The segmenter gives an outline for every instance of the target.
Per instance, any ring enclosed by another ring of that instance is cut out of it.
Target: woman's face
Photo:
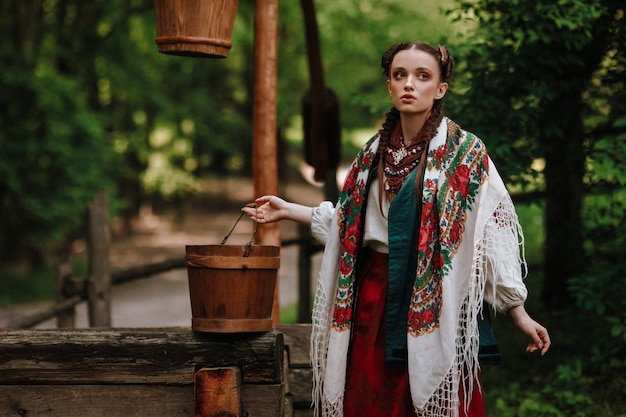
[[[387,82],[394,107],[401,113],[412,114],[427,114],[431,109],[435,100],[442,98],[447,90],[448,84],[440,81],[440,72],[437,60],[429,53],[416,49],[409,49],[398,52],[393,59],[390,70],[390,78]]]

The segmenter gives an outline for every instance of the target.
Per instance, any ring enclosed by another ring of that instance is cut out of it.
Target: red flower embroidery
[[[344,251],[351,254],[356,254],[357,250],[357,236],[359,232],[358,224],[352,224],[348,226],[345,234],[346,238],[344,239],[343,246]]]
[[[452,228],[450,232],[450,239],[452,243],[454,243],[458,241],[460,236],[460,232],[461,224],[459,221],[454,221],[452,225]]]
[[[426,309],[423,314],[423,318],[426,324],[431,325],[433,324],[436,318],[435,315],[434,311],[431,309]]]
[[[444,157],[445,157],[447,151],[447,147],[448,146],[438,147],[434,154],[434,157],[438,164],[439,165],[441,165],[442,162]]]
[[[346,178],[344,187],[343,189],[344,191],[350,189],[356,181],[358,173],[358,170],[357,170],[352,169]]]
[[[342,257],[341,259],[340,266],[340,270],[341,274],[345,276],[349,274],[351,272],[352,268],[350,265],[346,264],[346,260],[345,257]]]
[[[445,262],[445,260],[443,254],[439,253],[434,255],[433,256],[433,265],[435,269],[441,269]]]
[[[418,251],[423,252],[427,250],[431,235],[432,235],[432,228],[428,225],[424,225],[420,233],[419,238],[418,247]]]
[[[463,199],[466,199],[469,193],[469,168],[465,165],[459,165],[457,168],[455,173],[450,178],[449,183],[453,190],[461,193]]]
[[[426,251],[428,247],[430,242],[432,242],[435,234],[436,220],[434,218],[433,203],[427,203],[424,207],[425,212],[422,218],[422,225],[419,237],[418,247],[418,251],[422,252]]]
[[[350,320],[351,318],[352,312],[352,308],[350,307],[346,309],[347,308],[341,307],[335,307],[333,314],[333,317],[335,322],[338,326],[342,326],[346,324],[346,322]]]
[[[409,311],[409,324],[412,329],[417,330],[421,329],[422,325],[423,325],[424,321],[423,315],[419,312],[411,311]]]

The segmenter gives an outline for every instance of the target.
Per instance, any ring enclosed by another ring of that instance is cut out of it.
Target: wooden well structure
[[[272,316],[274,327],[272,331],[218,334],[195,332],[188,328],[156,329],[111,329],[108,321],[93,323],[94,328],[79,330],[0,330],[0,415],[11,416],[85,417],[109,415],[151,416],[155,415],[208,417],[227,416],[308,417],[314,415],[311,406],[311,370],[308,357],[310,325],[278,326],[278,298],[275,290]],[[278,0],[255,0],[254,38],[253,147],[253,182],[255,195],[278,194],[278,180],[276,126],[276,106],[278,14]],[[281,246],[279,225],[275,223],[259,226],[255,240],[259,245]],[[197,50],[188,56],[202,56],[204,52],[196,36],[159,42],[171,54],[174,42],[186,42]],[[111,310],[105,290],[92,285],[90,291],[98,291],[102,302],[94,306],[93,316],[107,316],[96,312]],[[215,46],[218,55],[231,46],[223,38]],[[302,0],[303,10],[312,12],[312,0]],[[324,105],[324,96],[314,96],[312,102]],[[201,0],[171,0],[190,5]],[[99,250],[107,252],[109,243],[101,239],[104,244]],[[238,4],[236,0],[227,0],[221,5]],[[320,114],[317,106],[312,113]],[[107,207],[105,201],[97,207]],[[163,1],[155,0],[155,7]],[[111,271],[103,270],[105,276]]]

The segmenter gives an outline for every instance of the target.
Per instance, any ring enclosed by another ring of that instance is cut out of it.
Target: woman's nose
[[[414,82],[413,77],[410,76],[406,78],[406,81],[404,86],[404,90],[411,90],[414,88],[413,83]]]

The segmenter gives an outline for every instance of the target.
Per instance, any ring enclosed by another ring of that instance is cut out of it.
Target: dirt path
[[[136,234],[122,238],[113,238],[111,246],[111,262],[113,270],[184,256],[186,244],[218,244],[231,228],[239,215],[239,207],[252,200],[253,188],[251,180],[231,178],[216,180],[208,180],[203,183],[200,196],[186,203],[183,210],[182,220],[176,220],[176,214],[171,211],[155,214],[149,212],[143,213],[136,225]],[[147,278],[116,286],[112,290],[112,327],[151,327],[190,326],[191,314],[186,271],[181,268]],[[279,272],[279,301],[282,308],[295,304],[297,300],[298,283],[297,270],[297,246],[281,247],[281,266]],[[303,183],[286,186],[280,193],[287,199],[310,205],[318,204],[323,198],[322,189]],[[0,328],[22,314],[45,308],[52,302],[16,305],[0,311]],[[249,220],[243,219],[227,243],[238,244],[244,243],[249,239],[252,228]],[[282,222],[281,227],[281,236],[283,240],[297,237],[297,226],[290,222]],[[87,309],[84,302],[77,307],[76,326],[80,328],[88,327]],[[321,255],[313,256],[312,277],[316,277]],[[56,324],[54,319],[40,324],[37,328],[55,328]]]

